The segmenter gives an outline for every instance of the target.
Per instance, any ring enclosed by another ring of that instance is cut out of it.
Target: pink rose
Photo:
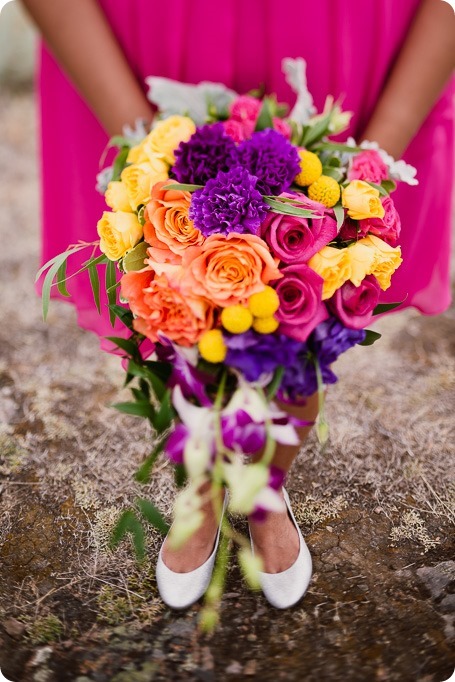
[[[399,237],[401,230],[401,219],[390,196],[388,196],[382,199],[382,204],[386,213],[383,218],[371,218],[359,221],[359,225],[362,232],[362,236],[368,233],[374,234],[392,246],[395,246]]]
[[[230,116],[231,118],[242,122],[247,121],[255,124],[259,115],[262,106],[262,102],[256,98],[248,95],[244,95],[239,97],[231,104],[230,111]]]
[[[367,275],[358,287],[349,281],[342,285],[327,303],[330,309],[341,322],[347,327],[354,329],[362,329],[369,325],[373,317],[373,311],[378,303],[380,292],[380,287],[377,279],[372,275]]]
[[[286,196],[303,199],[298,207],[314,210],[316,217],[310,219],[289,215],[270,212],[261,227],[261,236],[265,240],[275,256],[287,264],[303,263],[307,261],[316,253],[336,237],[337,233],[337,227],[336,222],[327,211],[323,205],[310,200],[303,195],[284,194]]]
[[[279,331],[299,341],[305,341],[309,335],[317,325],[328,317],[327,309],[322,302],[322,295],[323,279],[315,272],[305,264],[295,264],[281,270],[283,277],[275,286],[276,291],[280,300],[280,306],[275,316],[280,323]]]
[[[350,167],[348,173],[348,178],[350,181],[358,179],[357,180],[369,181],[378,184],[383,180],[388,178],[388,168],[376,150],[365,150],[354,156],[351,160]]]
[[[223,122],[223,124],[226,134],[230,136],[237,144],[245,140],[250,138],[254,131],[255,123],[247,120],[243,121],[231,118]]]
[[[288,122],[281,118],[277,117],[273,117],[273,128],[278,132],[282,134],[285,138],[289,140],[291,139],[292,131],[291,127]]]

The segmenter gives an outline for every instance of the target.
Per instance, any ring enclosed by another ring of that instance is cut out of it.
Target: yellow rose
[[[131,208],[136,211],[140,204],[147,204],[150,200],[152,186],[157,183],[168,179],[168,167],[162,159],[155,157],[146,162],[128,166],[121,172],[121,179],[125,186]]]
[[[365,244],[363,239],[354,243],[347,248],[351,256],[352,268],[350,280],[355,286],[359,286],[366,276],[372,273],[372,269],[375,258],[375,253],[373,248],[369,244]]]
[[[174,115],[159,122],[143,142],[143,149],[148,157],[159,156],[172,166],[175,162],[174,152],[182,141],[187,141],[195,133],[196,127],[193,121],[188,117],[178,115]]]
[[[136,164],[146,162],[148,158],[144,150],[144,140],[141,143],[135,146],[131,147],[128,153],[127,160],[127,164]]]
[[[350,277],[352,267],[350,253],[348,249],[338,249],[330,246],[326,246],[313,256],[308,263],[309,267],[322,277],[324,281],[322,297],[323,300],[330,298]]]
[[[100,249],[111,261],[116,261],[121,258],[140,241],[143,235],[143,229],[135,214],[120,211],[116,212],[109,212],[105,211],[98,222],[97,227],[98,234],[100,238]]]
[[[391,281],[391,277],[402,262],[401,251],[401,247],[392,247],[381,239],[373,235],[369,235],[358,242],[358,243],[366,246],[372,250],[374,254],[374,259],[369,273],[376,277],[382,290],[386,290],[390,287]]]
[[[360,220],[374,217],[383,218],[385,213],[384,208],[380,200],[380,194],[378,190],[362,180],[352,180],[342,192],[342,206],[347,209],[348,216],[356,220]]]
[[[125,184],[119,181],[111,181],[108,185],[105,195],[106,204],[115,211],[131,212],[131,208]]]

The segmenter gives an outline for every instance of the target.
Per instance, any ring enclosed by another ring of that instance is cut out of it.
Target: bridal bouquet
[[[203,521],[202,503],[227,486],[230,510],[259,519],[284,506],[278,491],[285,475],[272,464],[276,444],[298,445],[297,427],[307,424],[288,415],[285,404],[304,403],[307,397],[318,391],[321,406],[316,430],[322,443],[328,438],[323,408],[324,386],[337,380],[332,367],[338,356],[356,344],[369,345],[380,335],[366,329],[375,315],[398,304],[377,304],[402,260],[399,245],[400,219],[390,195],[399,179],[415,184],[413,168],[394,160],[373,143],[334,143],[327,138],[346,129],[351,116],[329,97],[323,112],[316,115],[306,84],[304,60],[284,60],[284,74],[298,96],[291,114],[273,96],[239,95],[218,84],[186,85],[160,78],[149,78],[150,96],[158,111],[150,130],[139,127],[112,141],[120,150],[113,165],[101,172],[98,182],[108,207],[98,222],[98,242],[77,245],[46,264],[43,297],[46,313],[53,282],[66,295],[66,262],[69,256],[88,246],[95,250],[81,270],[88,270],[96,303],[100,307],[99,265],[107,267],[105,281],[111,316],[120,318],[128,334],[109,338],[126,357],[126,383],[133,385],[131,402],[116,404],[118,410],[148,419],[156,433],[155,447],[137,472],[137,479],[148,483],[156,458],[163,452],[175,465],[176,481],[187,484],[177,498],[170,539],[175,548],[185,542]],[[226,569],[226,549],[232,539],[238,543],[240,564],[249,583],[254,587],[260,565],[245,539],[224,521],[224,547],[206,598],[205,624],[214,623]],[[142,519],[166,531],[164,519],[150,500],[141,499],[119,519],[114,541],[131,531],[139,555],[144,554]]]

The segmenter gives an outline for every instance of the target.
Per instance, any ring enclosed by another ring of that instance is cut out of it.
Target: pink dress
[[[203,80],[221,81],[241,94],[264,83],[267,92],[276,92],[279,100],[293,103],[294,98],[280,70],[283,57],[303,56],[307,62],[308,83],[318,109],[322,109],[327,94],[344,98],[344,108],[355,112],[349,133],[357,137],[367,124],[388,74],[406,35],[420,0],[233,0],[173,0],[169,2],[150,0],[99,0],[138,79],[142,81],[147,75],[159,75],[193,83]],[[407,295],[406,305],[415,307],[425,314],[439,314],[450,304],[449,261],[451,225],[451,190],[453,182],[453,88],[450,84],[406,152],[405,160],[418,168],[419,187],[400,186],[394,196],[403,224],[401,240],[404,262],[394,277],[392,287],[383,295],[383,301],[400,301]],[[103,198],[95,193],[95,177],[107,137],[91,112],[70,84],[46,49],[43,49],[40,70],[42,153],[42,188],[43,262],[79,240],[96,240],[96,223],[105,207]],[[100,318],[93,304],[88,278],[84,276],[69,282],[81,326],[103,335],[113,334],[106,313]]]

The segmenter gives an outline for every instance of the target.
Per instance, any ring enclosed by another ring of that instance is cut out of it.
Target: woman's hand
[[[361,139],[376,140],[383,149],[396,158],[400,158],[408,145],[419,129],[434,105],[455,68],[455,13],[449,5],[441,0],[423,0],[371,119]]]
[[[126,59],[103,13],[96,0],[22,0],[23,4],[31,15],[53,53],[109,135],[120,134],[125,123],[133,124],[138,117],[149,121],[152,116],[152,109]]]

